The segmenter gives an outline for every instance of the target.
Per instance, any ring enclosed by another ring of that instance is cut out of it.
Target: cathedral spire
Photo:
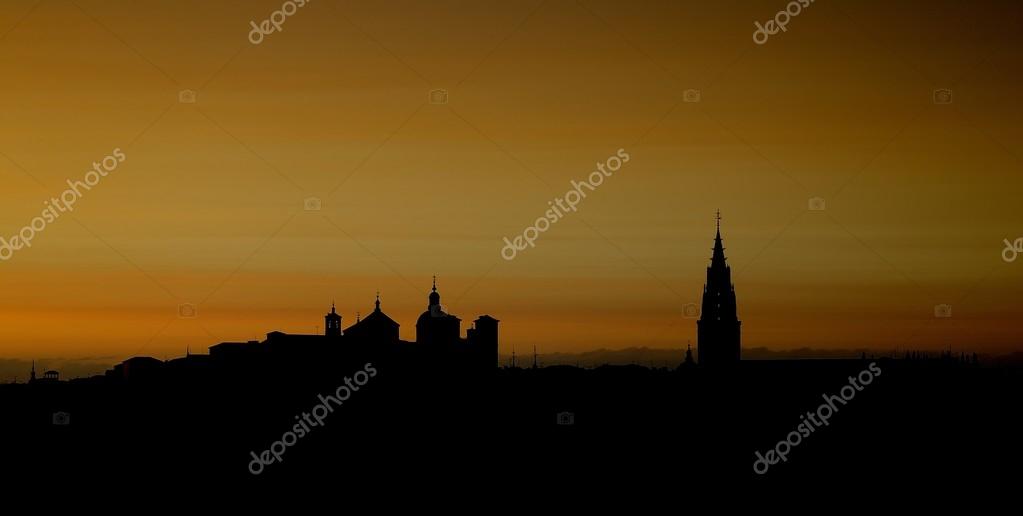
[[[716,232],[711,263],[707,270],[707,281],[704,285],[702,307],[697,325],[698,337],[698,353],[700,364],[725,364],[738,362],[740,358],[740,322],[737,316],[737,305],[734,287],[731,281],[730,268],[726,262],[720,229],[721,214],[719,209],[716,213]]]
[[[717,229],[713,251],[712,260],[712,268],[724,268],[726,260],[724,253],[724,251],[720,229],[721,216],[720,215],[720,210],[718,210],[716,216],[716,221]]]

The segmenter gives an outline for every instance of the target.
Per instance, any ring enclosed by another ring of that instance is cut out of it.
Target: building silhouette
[[[417,319],[415,342],[401,341],[399,334],[400,324],[383,312],[378,291],[373,311],[342,330],[342,316],[336,312],[334,304],[324,318],[324,331],[322,335],[292,334],[276,331],[268,333],[263,341],[223,342],[210,347],[208,357],[218,366],[241,366],[282,359],[306,362],[366,353],[405,362],[415,362],[426,366],[456,368],[466,372],[494,370],[498,365],[498,320],[487,315],[480,316],[467,331],[465,338],[461,336],[461,319],[444,311],[441,304],[435,276],[432,290],[429,295],[427,310]],[[205,355],[189,355],[186,359],[197,365],[205,365]]]
[[[698,329],[698,360],[701,365],[710,366],[724,366],[737,363],[740,359],[740,322],[737,316],[737,306],[734,286],[731,281],[731,269],[726,263],[720,230],[720,210],[717,215],[717,231],[710,265],[707,269],[707,278],[703,293],[701,314],[697,323]]]
[[[460,326],[461,320],[455,316],[444,312],[440,300],[440,295],[437,290],[436,277],[434,277],[433,288],[430,294],[427,309],[418,318],[416,324],[416,344],[437,348],[448,347],[458,342],[460,335]]]
[[[41,378],[37,377],[35,367],[35,360],[33,360],[29,380],[29,384],[37,383],[41,384],[50,383],[56,383],[60,381],[59,372],[55,370],[46,370]]]
[[[359,340],[391,344],[399,342],[399,324],[381,311],[381,303],[378,291],[375,303],[375,308],[369,315],[364,318],[357,318],[357,322],[344,330],[344,335]]]
[[[695,361],[694,361],[692,352],[691,345],[687,345],[687,349],[686,351],[684,360],[680,367],[691,367],[695,365]]]
[[[331,312],[326,314],[324,327],[326,336],[341,336],[342,334],[341,325],[342,317],[336,313],[336,309],[334,304],[332,301]]]

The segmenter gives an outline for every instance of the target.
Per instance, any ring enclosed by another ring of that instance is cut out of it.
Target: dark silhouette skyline
[[[308,0],[177,2],[171,1],[0,1],[1,113],[0,293],[0,431],[7,492],[29,482],[62,500],[80,488],[108,507],[122,507],[142,482],[161,492],[147,504],[190,498],[200,491],[311,495],[333,505],[395,499],[499,500],[547,489],[566,501],[614,494],[695,503],[771,492],[765,503],[820,491],[834,498],[1013,496],[1023,453],[1023,325],[1023,229],[1019,84],[1022,3],[1001,1],[555,2],[327,2]]]
[[[498,331],[499,320],[488,315],[479,316],[461,337],[461,318],[444,311],[435,275],[425,308],[416,321],[414,341],[405,341],[400,338],[400,324],[382,311],[380,292],[377,292],[373,311],[346,327],[333,302],[325,315],[322,335],[294,334],[271,330],[263,341],[225,342],[210,345],[208,354],[195,354],[187,351],[186,356],[163,361],[147,356],[130,357],[106,371],[105,377],[121,378],[130,375],[151,375],[174,371],[204,370],[215,364],[224,366],[233,362],[285,353],[293,356],[297,350],[315,357],[316,353],[344,351],[346,346],[376,346],[387,353],[427,361],[431,364],[457,364],[482,371],[501,365]],[[721,230],[722,215],[719,209],[715,215],[716,228],[711,257],[702,291],[701,311],[697,323],[697,346],[695,354],[691,345],[671,351],[671,359],[625,360],[637,365],[681,367],[698,363],[705,367],[732,367],[742,360],[741,341],[741,322],[738,317],[738,304],[730,267],[727,263]],[[951,352],[934,352],[903,350],[904,358],[909,359],[951,356]],[[37,379],[33,360],[29,382],[59,382],[60,373],[55,370],[47,371],[43,378]],[[870,356],[901,357],[897,350],[875,350]],[[516,367],[513,350],[506,350],[510,355],[511,367]],[[538,353],[533,345],[533,365],[538,363]],[[865,359],[867,351],[849,352],[845,356],[862,354]],[[602,365],[588,360],[587,367]],[[977,353],[970,353],[973,363],[977,361]],[[768,358],[764,351],[753,356]]]
[[[371,313],[346,327],[332,302],[321,334],[268,333],[263,341],[223,342],[210,346],[208,354],[191,354],[168,360],[136,355],[98,376],[61,382],[56,370],[37,377],[33,366],[30,383],[0,385],[0,400],[12,409],[6,437],[30,444],[17,451],[27,470],[45,463],[47,474],[76,479],[97,465],[109,475],[181,476],[223,482],[319,477],[358,482],[395,473],[387,466],[442,462],[502,481],[522,475],[526,464],[555,464],[578,480],[597,475],[624,481],[636,478],[632,471],[663,471],[657,465],[674,464],[673,474],[739,482],[789,482],[825,478],[902,480],[909,474],[922,481],[962,479],[992,456],[1020,457],[1019,422],[1002,408],[1018,400],[1023,380],[1019,366],[987,365],[968,354],[907,352],[899,357],[862,354],[857,358],[740,360],[737,308],[719,222],[705,285],[698,358],[689,346],[669,365],[580,366],[540,364],[536,348],[525,364],[498,365],[498,319],[482,314],[462,336],[459,317],[444,311],[436,278],[417,322],[414,342],[399,339],[399,324],[385,313],[378,293]],[[513,443],[531,451],[530,460],[513,465],[501,458],[503,448]],[[368,478],[336,469],[333,463],[366,461]],[[952,439],[966,447],[942,451],[941,464],[919,451],[944,447]],[[825,417],[810,427],[799,419],[815,410]],[[971,423],[982,414],[990,422],[982,428]]]

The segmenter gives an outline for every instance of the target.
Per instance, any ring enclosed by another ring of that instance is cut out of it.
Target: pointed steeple
[[[712,267],[724,267],[726,259],[724,255],[724,250],[720,230],[720,225],[721,221],[720,210],[718,210],[716,216],[716,224],[717,228],[712,258]]]
[[[721,215],[719,209],[716,213],[716,232],[711,263],[707,270],[707,278],[703,291],[702,307],[697,325],[698,337],[698,355],[701,364],[721,364],[734,363],[740,360],[740,323],[737,317],[737,305],[734,286],[731,282],[731,271],[726,262],[720,228],[721,222]]]

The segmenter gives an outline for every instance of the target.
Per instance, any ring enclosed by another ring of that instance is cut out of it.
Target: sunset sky
[[[1023,261],[1003,262],[1003,239],[1023,238],[1020,26],[1023,10],[1016,2],[813,2],[763,45],[753,43],[754,22],[771,20],[788,2],[437,1],[309,1],[257,46],[249,42],[250,22],[268,19],[283,1],[5,0],[0,6],[0,235],[8,241],[96,162],[120,148],[126,160],[0,267],[0,358],[101,359],[111,363],[137,354],[173,357],[221,342],[262,338],[268,331],[319,332],[333,299],[347,326],[372,309],[375,292],[409,341],[436,273],[444,307],[467,323],[485,313],[501,320],[501,351],[575,352],[601,348],[684,348],[697,332],[682,307],[700,300],[718,210],[738,298],[743,347],[793,348],[952,349],[1002,353],[1020,349]],[[502,238],[520,235],[564,193],[622,148],[632,159],[512,261],[501,259]],[[182,302],[199,306],[196,318],[178,317]],[[934,91],[950,88],[952,103],[935,103]],[[952,318],[935,318],[934,306],[951,304]],[[434,89],[447,89],[447,104],[429,102]],[[826,210],[807,210],[811,197],[824,198]],[[197,91],[195,104],[178,102],[185,89]],[[303,209],[309,197],[320,198],[321,211]],[[699,102],[685,102],[687,89],[699,90]]]

